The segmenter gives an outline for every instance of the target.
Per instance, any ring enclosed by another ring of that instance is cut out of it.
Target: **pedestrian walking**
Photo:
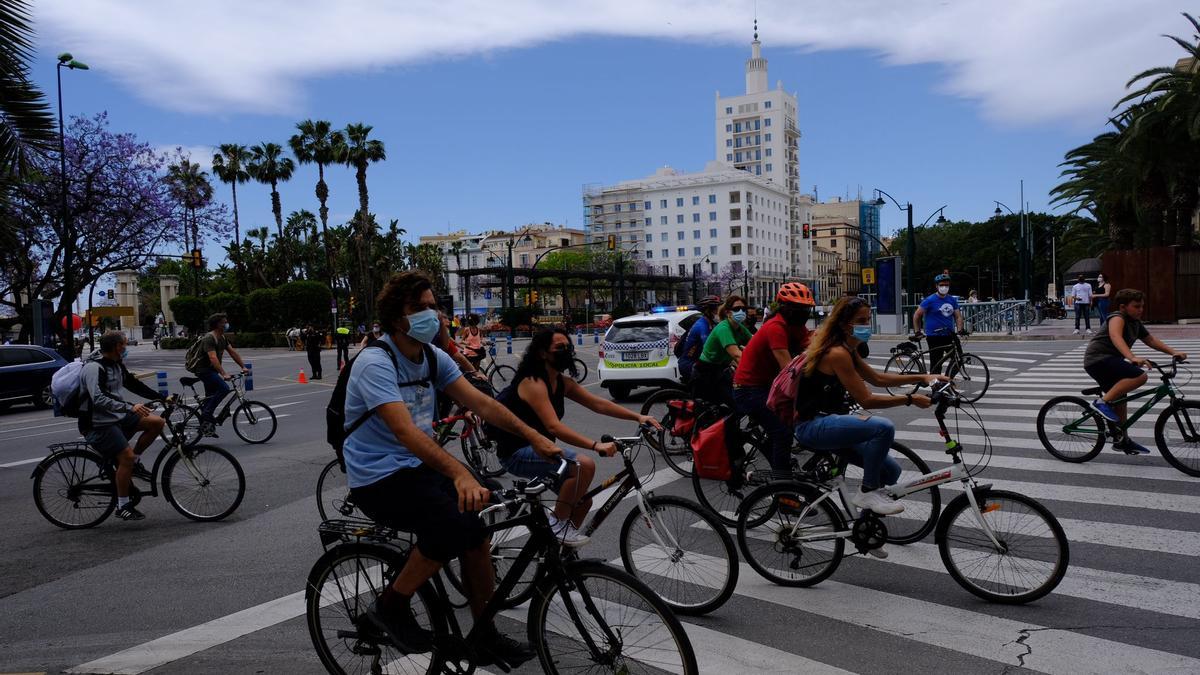
[[[349,347],[351,340],[350,329],[344,326],[336,328],[334,339],[336,347],[336,357],[337,367],[340,372],[345,363],[349,362]]]
[[[301,333],[307,353],[308,361],[313,374],[311,379],[316,380],[322,379],[322,375],[320,354],[321,346],[324,340],[324,333],[310,324]]]
[[[1096,291],[1093,296],[1098,312],[1098,317],[1100,326],[1104,326],[1107,320],[1109,304],[1112,293],[1112,286],[1106,279],[1103,272],[1099,272],[1097,278],[1097,286]]]
[[[1091,334],[1090,320],[1091,298],[1093,294],[1092,286],[1086,281],[1083,274],[1077,276],[1077,283],[1071,288],[1071,295],[1074,299],[1075,321],[1075,326],[1073,334],[1080,335],[1080,317],[1084,319],[1086,334]]]

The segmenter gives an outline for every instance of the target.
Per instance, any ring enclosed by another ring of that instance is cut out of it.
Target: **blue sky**
[[[195,148],[193,159],[207,166],[212,147],[224,142],[285,142],[304,117],[373,124],[390,157],[369,170],[372,209],[383,223],[394,218],[414,236],[453,229],[507,228],[534,221],[581,225],[581,185],[643,177],[664,164],[687,171],[698,171],[714,154],[713,92],[742,93],[751,30],[726,28],[711,36],[616,35],[566,31],[517,44],[458,45],[450,52],[431,43],[428,53],[376,56],[325,54],[337,67],[310,67],[308,72],[253,72],[248,60],[281,36],[268,36],[240,59],[189,62],[165,58],[162,68],[146,71],[146,58],[168,46],[125,43],[87,17],[72,24],[53,14],[44,16],[36,78],[53,95],[53,54],[67,49],[93,69],[63,74],[67,114],[109,112],[113,129],[133,132],[154,146]],[[773,85],[778,80],[800,97],[801,186],[825,199],[883,188],[902,201],[911,199],[918,223],[944,203],[950,219],[982,219],[990,216],[996,199],[1019,210],[1018,181],[1022,179],[1031,209],[1044,210],[1064,152],[1100,132],[1109,106],[1138,60],[1160,63],[1173,52],[1152,31],[1183,33],[1184,21],[1168,11],[1146,33],[1145,54],[1120,56],[1123,71],[1081,73],[1083,84],[1102,77],[1108,96],[1070,90],[1081,82],[1064,83],[1060,99],[1042,95],[1054,87],[1035,66],[1022,76],[1004,70],[1007,46],[993,50],[996,62],[963,63],[948,40],[945,58],[857,35],[839,45],[805,44],[790,24],[774,27],[764,18],[760,31]],[[345,222],[358,204],[351,170],[335,168],[329,173],[331,222]],[[267,186],[248,185],[238,188],[242,228],[272,224]],[[281,190],[284,212],[304,207],[315,212],[315,167],[301,167]],[[890,205],[882,214],[885,233],[903,225],[904,214]],[[203,29],[168,36],[203,51]],[[228,200],[229,187],[217,184],[217,195]],[[1093,59],[1095,68],[1111,70],[1102,59]]]

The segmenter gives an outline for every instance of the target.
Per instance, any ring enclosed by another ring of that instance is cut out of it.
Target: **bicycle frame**
[[[1152,389],[1128,394],[1110,403],[1110,405],[1117,405],[1144,398],[1152,397],[1135,411],[1127,416],[1125,423],[1114,423],[1103,420],[1106,427],[1115,431],[1124,432],[1133,425],[1156,405],[1164,399],[1169,397],[1173,402],[1183,397],[1172,382],[1174,371],[1169,376],[1159,368],[1161,376],[1161,382]],[[1094,418],[1093,414],[1088,414],[1062,427],[1065,433],[1084,432],[1093,432],[1093,428],[1082,426]]]
[[[214,422],[218,425],[222,424],[232,413],[231,409],[235,401],[240,404],[245,402],[242,375],[235,375],[230,381],[230,390],[221,395],[214,395],[218,400],[218,407],[223,399],[225,403],[219,414],[214,414]],[[193,393],[192,402],[201,408],[209,397],[201,396],[195,391],[195,386],[191,385]]]

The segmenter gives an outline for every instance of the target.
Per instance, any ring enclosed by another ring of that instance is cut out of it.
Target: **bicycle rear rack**
[[[70,442],[51,444],[46,447],[53,453],[75,450],[86,451],[90,451],[94,452],[93,448],[85,441],[74,441]]]
[[[331,519],[322,522],[317,529],[323,546],[327,547],[335,543],[365,542],[408,546],[412,545],[412,533],[402,531],[371,522],[360,520]]]

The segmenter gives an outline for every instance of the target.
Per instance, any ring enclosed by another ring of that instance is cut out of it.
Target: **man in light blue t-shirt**
[[[448,395],[491,423],[524,438],[544,456],[561,455],[561,449],[515,417],[505,407],[467,382],[450,356],[430,344],[441,328],[430,280],[421,272],[405,272],[394,275],[379,296],[377,307],[384,336],[359,354],[352,364],[347,385],[345,408],[347,428],[367,413],[372,413],[346,437],[343,448],[348,480],[355,505],[376,522],[416,534],[416,544],[396,579],[365,612],[365,617],[408,654],[432,650],[432,633],[418,624],[409,605],[413,593],[451,559],[461,557],[472,612],[477,617],[491,597],[495,582],[489,543],[477,512],[486,505],[490,495],[463,464],[434,442],[433,424],[437,396]],[[500,634],[493,624],[473,630],[473,647],[479,656],[476,666],[502,662],[513,667],[536,656],[525,644]]]

